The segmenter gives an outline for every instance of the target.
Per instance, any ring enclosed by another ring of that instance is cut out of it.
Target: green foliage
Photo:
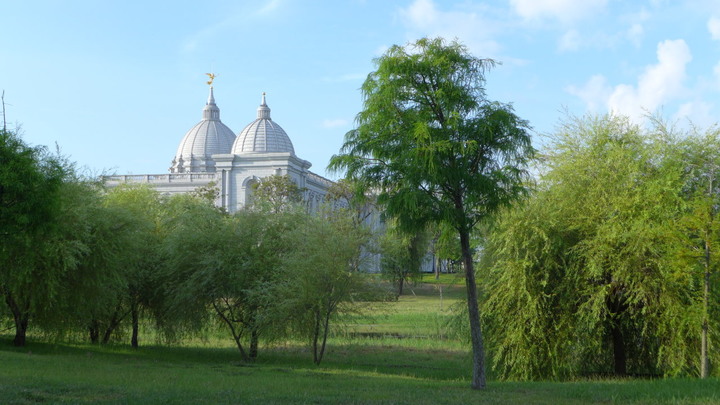
[[[209,280],[203,279],[201,275],[213,271],[204,262],[214,253],[223,249],[223,233],[227,225],[223,220],[223,214],[207,201],[193,195],[174,195],[166,202],[161,219],[162,240],[161,251],[162,265],[159,276],[160,283],[156,287],[156,294],[161,308],[156,315],[159,325],[168,337],[174,337],[185,332],[198,330],[203,327],[209,316],[208,307],[211,297],[207,297],[207,284]]]
[[[525,191],[523,180],[525,166],[533,154],[528,123],[515,115],[511,106],[488,100],[485,93],[485,72],[496,62],[471,56],[464,46],[454,41],[447,44],[442,38],[432,39],[423,38],[405,47],[395,45],[375,61],[376,70],[369,74],[362,87],[364,107],[357,117],[358,128],[346,134],[341,153],[331,158],[330,169],[347,171],[347,177],[366,190],[378,193],[378,202],[403,230],[417,231],[435,223],[443,223],[457,231],[466,273],[470,326],[474,354],[472,387],[481,388],[485,386],[484,353],[480,323],[470,233],[475,225],[514,200]]]
[[[587,118],[570,120],[556,136],[544,157],[546,166],[538,185],[538,190],[525,204],[506,211],[494,225],[487,239],[484,261],[490,272],[483,279],[486,298],[488,332],[495,352],[494,365],[503,377],[516,379],[559,378],[593,373],[640,374],[694,374],[698,363],[700,312],[699,301],[699,274],[680,251],[678,241],[684,231],[677,224],[687,211],[685,161],[679,154],[679,143],[660,125],[645,133],[625,119],[616,117]]]
[[[286,234],[295,227],[299,213],[291,212],[270,212],[251,209],[241,210],[233,216],[226,215],[204,201],[187,196],[174,198],[172,205],[182,205],[173,211],[177,214],[169,225],[164,245],[165,253],[168,308],[170,326],[179,324],[196,330],[202,328],[212,314],[227,326],[244,360],[249,361],[256,358],[260,335],[272,335],[277,326],[269,317],[272,305],[278,301],[272,294],[271,282],[280,270],[280,258],[288,249]]]
[[[121,218],[112,218],[116,225],[116,236],[126,235],[125,243],[122,247],[122,253],[116,265],[122,266],[123,285],[118,290],[119,296],[108,322],[110,327],[116,328],[129,316],[132,326],[131,345],[138,347],[138,333],[140,317],[144,310],[157,310],[155,287],[157,283],[157,276],[162,265],[160,253],[163,235],[161,227],[164,206],[158,192],[146,186],[137,186],[121,185],[108,192],[104,199],[104,206],[109,210],[116,210]],[[111,328],[107,328],[105,336],[112,332]]]
[[[52,227],[52,220],[59,204],[57,193],[65,174],[61,162],[49,155],[45,149],[40,147],[32,147],[24,143],[18,134],[0,129],[0,227],[3,240],[3,262],[7,262],[8,257],[15,256],[13,249],[25,249],[32,242],[27,239]]]
[[[426,256],[430,239],[429,231],[417,231],[411,234],[403,233],[389,223],[385,233],[381,238],[380,245],[381,259],[381,273],[384,278],[392,282],[395,287],[397,296],[402,295],[405,282],[414,282],[420,279],[423,260]]]
[[[45,149],[29,147],[15,134],[4,129],[0,133],[0,251],[0,291],[13,317],[16,331],[14,343],[19,346],[25,345],[25,334],[30,318],[36,313],[47,308],[56,297],[59,281],[65,268],[57,268],[43,265],[42,253],[49,252],[55,248],[62,250],[66,247],[53,246],[48,240],[54,234],[61,205],[61,188],[66,175],[66,169],[57,157],[49,155]]]
[[[289,175],[274,175],[263,178],[260,182],[252,184],[253,192],[252,206],[262,209],[268,209],[274,212],[278,212],[291,209],[297,206],[301,203],[303,190],[295,183]]]
[[[290,232],[289,242],[292,247],[283,258],[283,262],[285,270],[277,282],[277,292],[273,294],[275,299],[281,301],[278,308],[290,322],[296,332],[310,340],[314,364],[320,364],[324,356],[326,344],[332,321],[338,316],[357,309],[370,298],[371,285],[367,283],[367,277],[355,271],[353,266],[359,259],[360,249],[366,242],[369,234],[353,223],[353,217],[342,211],[328,211],[321,215],[305,217],[303,222]]]
[[[710,375],[712,343],[718,339],[718,322],[720,311],[717,287],[720,276],[718,254],[720,247],[720,222],[718,218],[718,209],[720,202],[720,182],[717,177],[718,168],[720,164],[720,129],[713,127],[702,134],[694,133],[690,136],[686,136],[680,143],[677,159],[683,167],[684,185],[682,192],[685,203],[684,212],[676,222],[677,252],[677,265],[686,265],[696,270],[695,278],[702,278],[702,284],[694,287],[702,291],[701,304],[698,309],[701,320],[700,361],[700,376],[705,379]],[[678,363],[684,359],[675,359]]]
[[[342,179],[333,183],[329,188],[325,197],[325,201],[333,206],[334,209],[343,209],[353,213],[353,220],[355,224],[359,226],[365,223],[376,209],[376,205],[374,196],[364,190],[360,184],[346,179]]]
[[[527,123],[513,114],[511,106],[487,100],[484,87],[484,73],[496,62],[469,56],[465,47],[455,42],[447,44],[441,39],[422,39],[405,47],[395,45],[375,61],[377,68],[363,84],[364,108],[357,116],[358,128],[347,133],[341,154],[332,157],[330,169],[346,170],[349,178],[379,193],[379,200],[387,209],[390,215],[398,218],[400,226],[407,228],[422,226],[428,222],[446,222],[456,229],[471,229],[473,225],[500,206],[513,199],[522,189],[521,182],[522,168],[532,151]]]
[[[192,195],[208,201],[209,202],[214,204],[217,199],[218,199],[220,194],[220,190],[218,184],[214,181],[210,181],[207,185],[199,187],[192,191]]]
[[[114,312],[125,284],[124,269],[129,247],[133,246],[133,230],[136,224],[133,218],[125,212],[103,204],[100,188],[94,183],[76,180],[65,182],[62,187],[62,203],[55,232],[49,234],[38,254],[38,268],[43,274],[60,273],[57,302],[43,315],[42,326],[61,333],[76,329],[88,330],[92,323],[109,320]]]

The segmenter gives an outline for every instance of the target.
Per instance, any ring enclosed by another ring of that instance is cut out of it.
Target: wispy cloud
[[[707,27],[710,33],[713,40],[720,40],[720,18],[716,16],[712,16],[708,21],[707,23]]]
[[[510,0],[511,5],[516,13],[525,19],[530,20],[537,20],[548,19],[557,20],[563,22],[570,22],[582,19],[591,16],[598,11],[606,7],[608,0],[585,0],[581,1],[573,0]]]
[[[692,59],[691,51],[683,39],[663,41],[657,45],[657,63],[647,66],[638,78],[637,84],[620,84],[610,87],[603,75],[594,75],[583,87],[567,87],[567,91],[583,99],[591,111],[602,105],[606,106],[608,111],[629,116],[638,121],[642,119],[648,111],[653,112],[668,102],[680,99],[688,93],[684,83],[686,79],[686,66]],[[687,103],[684,108],[687,110],[693,106]]]
[[[335,128],[345,126],[349,124],[349,121],[345,119],[325,119],[321,124],[323,128]]]
[[[575,51],[581,47],[582,43],[582,39],[579,32],[575,29],[571,29],[564,34],[560,39],[558,43],[558,50],[562,52]]]
[[[197,31],[184,41],[182,45],[182,50],[187,53],[195,51],[198,47],[229,30],[243,25],[255,18],[266,17],[278,10],[283,0],[271,0],[255,8],[251,9],[243,8],[236,10],[223,19],[207,26]]]
[[[407,7],[399,9],[398,16],[408,30],[408,37],[413,39],[424,36],[434,37],[439,36],[449,39],[457,38],[466,45],[474,54],[485,57],[496,57],[501,48],[499,43],[492,37],[500,32],[498,20],[487,16],[491,12],[490,8],[484,5],[475,3],[463,3],[450,10],[442,10],[431,0],[416,0]]]
[[[338,76],[330,77],[326,77],[322,78],[322,81],[327,82],[339,82],[358,81],[362,81],[367,77],[367,73],[351,73],[349,74],[345,74]]]

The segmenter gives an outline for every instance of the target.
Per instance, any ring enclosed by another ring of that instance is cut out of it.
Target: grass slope
[[[12,348],[8,335],[0,346],[0,404],[68,403],[151,404],[161,403],[184,404],[502,404],[720,404],[720,382],[716,379],[704,381],[688,379],[648,380],[606,380],[559,383],[549,382],[520,383],[491,381],[487,389],[481,392],[469,390],[470,359],[467,346],[448,337],[445,322],[451,317],[449,308],[462,297],[462,288],[446,284],[426,284],[415,287],[398,301],[375,311],[372,320],[352,325],[349,331],[333,338],[325,361],[318,367],[312,365],[311,357],[303,346],[290,342],[263,349],[257,362],[251,365],[241,363],[237,352],[228,341],[170,347],[166,346],[147,346],[134,350],[122,345],[98,346],[83,344],[31,342],[26,348]],[[442,304],[438,286],[443,286]]]

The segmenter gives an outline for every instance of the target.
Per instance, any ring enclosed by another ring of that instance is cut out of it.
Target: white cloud
[[[569,93],[579,97],[585,102],[589,111],[598,111],[601,107],[605,107],[606,103],[612,92],[612,89],[607,84],[607,79],[601,75],[593,75],[583,87],[570,86],[566,89]]]
[[[644,72],[639,78],[637,87],[624,84],[616,86],[608,101],[608,110],[636,118],[642,117],[645,111],[654,111],[664,103],[680,96],[684,89],[683,84],[686,77],[685,67],[692,59],[690,51],[684,40],[667,40],[658,44],[657,50],[658,64],[647,66]]]
[[[707,27],[710,33],[713,40],[720,40],[720,18],[716,16],[712,16],[708,21],[707,23]]]
[[[496,57],[500,49],[500,44],[491,37],[498,32],[498,24],[496,19],[483,17],[490,10],[487,6],[480,4],[465,4],[449,11],[440,10],[432,0],[416,0],[407,7],[399,9],[399,16],[401,21],[409,31],[407,36],[414,39],[422,36],[433,37],[439,36],[451,40],[456,38],[468,47],[472,53],[481,57]]]
[[[642,24],[638,23],[634,23],[627,31],[627,36],[630,41],[637,47],[641,46],[641,41],[644,35],[644,28]]]
[[[680,124],[691,124],[699,128],[708,128],[713,125],[715,125],[718,121],[717,117],[712,112],[713,108],[712,104],[702,101],[692,101],[681,105],[672,119]]]
[[[325,119],[321,124],[323,128],[335,128],[344,126],[348,125],[348,121],[344,119]]]
[[[582,39],[578,31],[573,29],[566,32],[560,39],[558,45],[558,50],[562,52],[567,51],[576,51],[581,48],[582,43]]]
[[[437,23],[438,15],[439,13],[432,0],[417,0],[406,9],[401,10],[401,14],[412,24],[421,28],[427,28]]]
[[[609,0],[585,0],[581,1],[575,0],[509,0],[516,13],[525,19],[529,20],[552,19],[558,20],[564,22],[569,22],[581,19],[592,15],[606,6]]]
[[[637,85],[625,84],[620,84],[613,87],[607,85],[605,77],[598,75],[594,76],[582,87],[568,87],[567,91],[581,98],[586,104],[589,110],[595,110],[601,105],[605,105],[610,112],[626,115],[636,120],[640,120],[649,112],[653,112],[665,104],[684,96],[687,91],[684,85],[686,77],[686,66],[692,59],[690,51],[684,40],[667,40],[658,44],[657,49],[658,63],[646,67],[644,71],[638,78]],[[686,110],[692,107],[696,111],[700,111],[699,104],[685,106]]]
[[[651,18],[651,13],[643,7],[639,12],[628,14],[621,19],[626,23],[629,24],[629,28],[625,31],[625,38],[635,45],[636,47],[640,47],[643,38],[645,34],[645,30],[644,23]]]

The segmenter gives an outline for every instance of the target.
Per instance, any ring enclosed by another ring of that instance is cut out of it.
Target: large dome
[[[227,154],[231,151],[235,136],[232,130],[220,121],[219,109],[215,103],[212,86],[206,105],[203,110],[202,120],[187,132],[180,143],[170,169],[170,173],[195,172],[215,172],[215,164],[211,157],[214,154]]]
[[[250,123],[239,133],[232,146],[232,153],[237,154],[260,153],[269,153],[288,152],[294,155],[294,148],[290,139],[284,130],[270,118],[270,108],[266,105],[265,96],[263,92],[262,102],[257,111],[257,119]]]

